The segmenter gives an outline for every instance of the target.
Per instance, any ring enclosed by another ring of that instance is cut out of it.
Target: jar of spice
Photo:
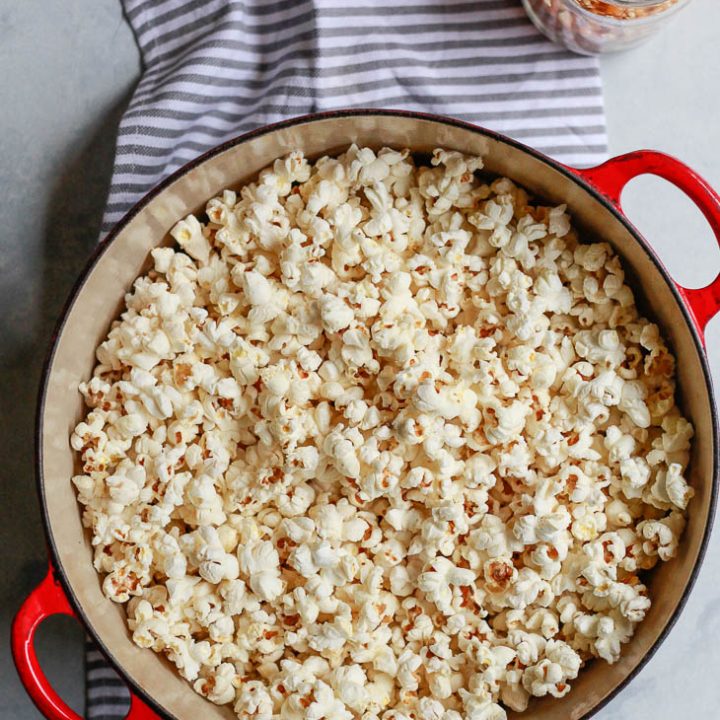
[[[622,50],[638,45],[657,31],[678,11],[687,4],[690,0],[522,0],[531,19],[538,28],[552,40],[578,53],[591,55]]]

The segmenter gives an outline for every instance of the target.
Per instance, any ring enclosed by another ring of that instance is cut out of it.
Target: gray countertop
[[[44,574],[46,555],[34,485],[32,453],[34,407],[40,368],[52,327],[66,295],[97,237],[112,164],[116,126],[140,71],[138,52],[117,0],[0,0],[0,145],[0,201],[0,301],[3,311],[0,323],[1,411],[6,450],[0,487],[0,534],[5,555],[0,566],[0,599],[1,627],[0,674],[2,716],[22,720],[40,717],[22,690],[9,656],[9,623],[22,599]],[[714,187],[720,187],[720,85],[720,1],[695,0],[666,32],[631,53],[603,58],[602,67],[612,155],[649,146],[676,155],[700,172]],[[636,680],[598,715],[598,720],[671,719],[679,714],[700,718],[714,718],[720,705],[720,650],[715,641],[720,635],[720,537],[716,532],[698,583],[682,616],[666,642]],[[703,286],[720,271],[720,251],[698,211],[676,190],[658,179],[642,178],[632,183],[623,199],[626,212],[652,242],[674,276],[687,286]],[[63,697],[82,711],[82,632],[71,620],[55,618],[41,628],[38,651],[46,671]],[[720,322],[716,320],[708,327],[707,344],[716,385],[720,380]]]

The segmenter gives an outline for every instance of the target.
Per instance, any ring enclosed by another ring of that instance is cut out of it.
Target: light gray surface
[[[21,720],[39,717],[19,684],[8,653],[9,622],[20,601],[42,577],[46,558],[34,487],[32,460],[32,427],[39,370],[55,318],[72,283],[96,239],[112,162],[114,130],[140,69],[137,51],[115,0],[0,0],[0,170],[0,228],[0,305],[1,411],[5,442],[0,495],[0,539],[6,552],[0,567],[1,648],[0,653],[0,715]],[[663,35],[631,53],[602,60],[612,154],[650,146],[676,155],[703,174],[716,187],[720,187],[720,54],[717,42],[720,6],[717,0],[696,0]],[[694,593],[673,633],[639,677],[598,716],[598,720],[668,720],[679,715],[713,719],[720,704],[720,650],[714,640],[720,633],[720,535],[716,534]],[[720,267],[720,254],[702,219],[686,200],[659,181],[641,180],[631,187],[624,200],[628,214],[653,242],[672,273],[690,287],[707,283]],[[82,706],[81,633],[70,621],[53,623],[42,631],[40,654],[61,695],[78,708]],[[712,322],[708,334],[708,349],[717,385],[720,381],[720,321]]]

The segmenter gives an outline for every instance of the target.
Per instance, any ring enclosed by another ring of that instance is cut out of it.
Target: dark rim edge
[[[53,569],[78,618],[101,652],[132,691],[162,718],[180,720],[157,703],[148,692],[138,686],[115,658],[95,631],[66,577],[54,539],[48,514],[43,479],[43,417],[50,372],[61,333],[78,296],[96,265],[115,239],[135,217],[156,197],[181,177],[208,160],[250,140],[286,128],[334,118],[378,116],[418,119],[460,128],[488,137],[526,153],[548,165],[580,186],[625,226],[652,262],[669,287],[689,328],[700,360],[710,404],[714,450],[711,492],[706,525],[695,563],[686,587],[674,611],[657,639],[630,674],[598,703],[577,720],[588,720],[615,698],[647,665],[672,630],[687,602],[705,558],[716,512],[720,455],[718,444],[718,419],[707,355],[693,319],[672,278],[648,243],[626,216],[602,193],[571,168],[516,140],[474,124],[437,114],[401,110],[365,108],[359,109],[336,110],[299,116],[257,128],[209,149],[168,176],[141,198],[97,245],[74,284],[62,308],[50,339],[40,378],[35,424],[35,483],[41,507],[43,527],[50,552]]]

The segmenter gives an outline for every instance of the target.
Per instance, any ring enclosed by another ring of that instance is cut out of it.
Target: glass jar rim
[[[683,1],[681,0],[599,0],[600,3],[608,6],[627,9],[629,8],[642,7],[649,7],[666,5],[669,7]],[[576,0],[579,4],[583,4],[582,0]]]
[[[565,0],[573,5],[580,12],[595,17],[603,17],[605,22],[615,23],[625,25],[629,23],[640,24],[651,21],[665,14],[678,10],[690,1],[688,0]],[[637,10],[643,13],[638,16],[633,15],[625,17],[614,16],[612,10],[619,11],[632,11]],[[592,7],[595,3],[599,7]],[[603,9],[609,12],[604,14]]]

